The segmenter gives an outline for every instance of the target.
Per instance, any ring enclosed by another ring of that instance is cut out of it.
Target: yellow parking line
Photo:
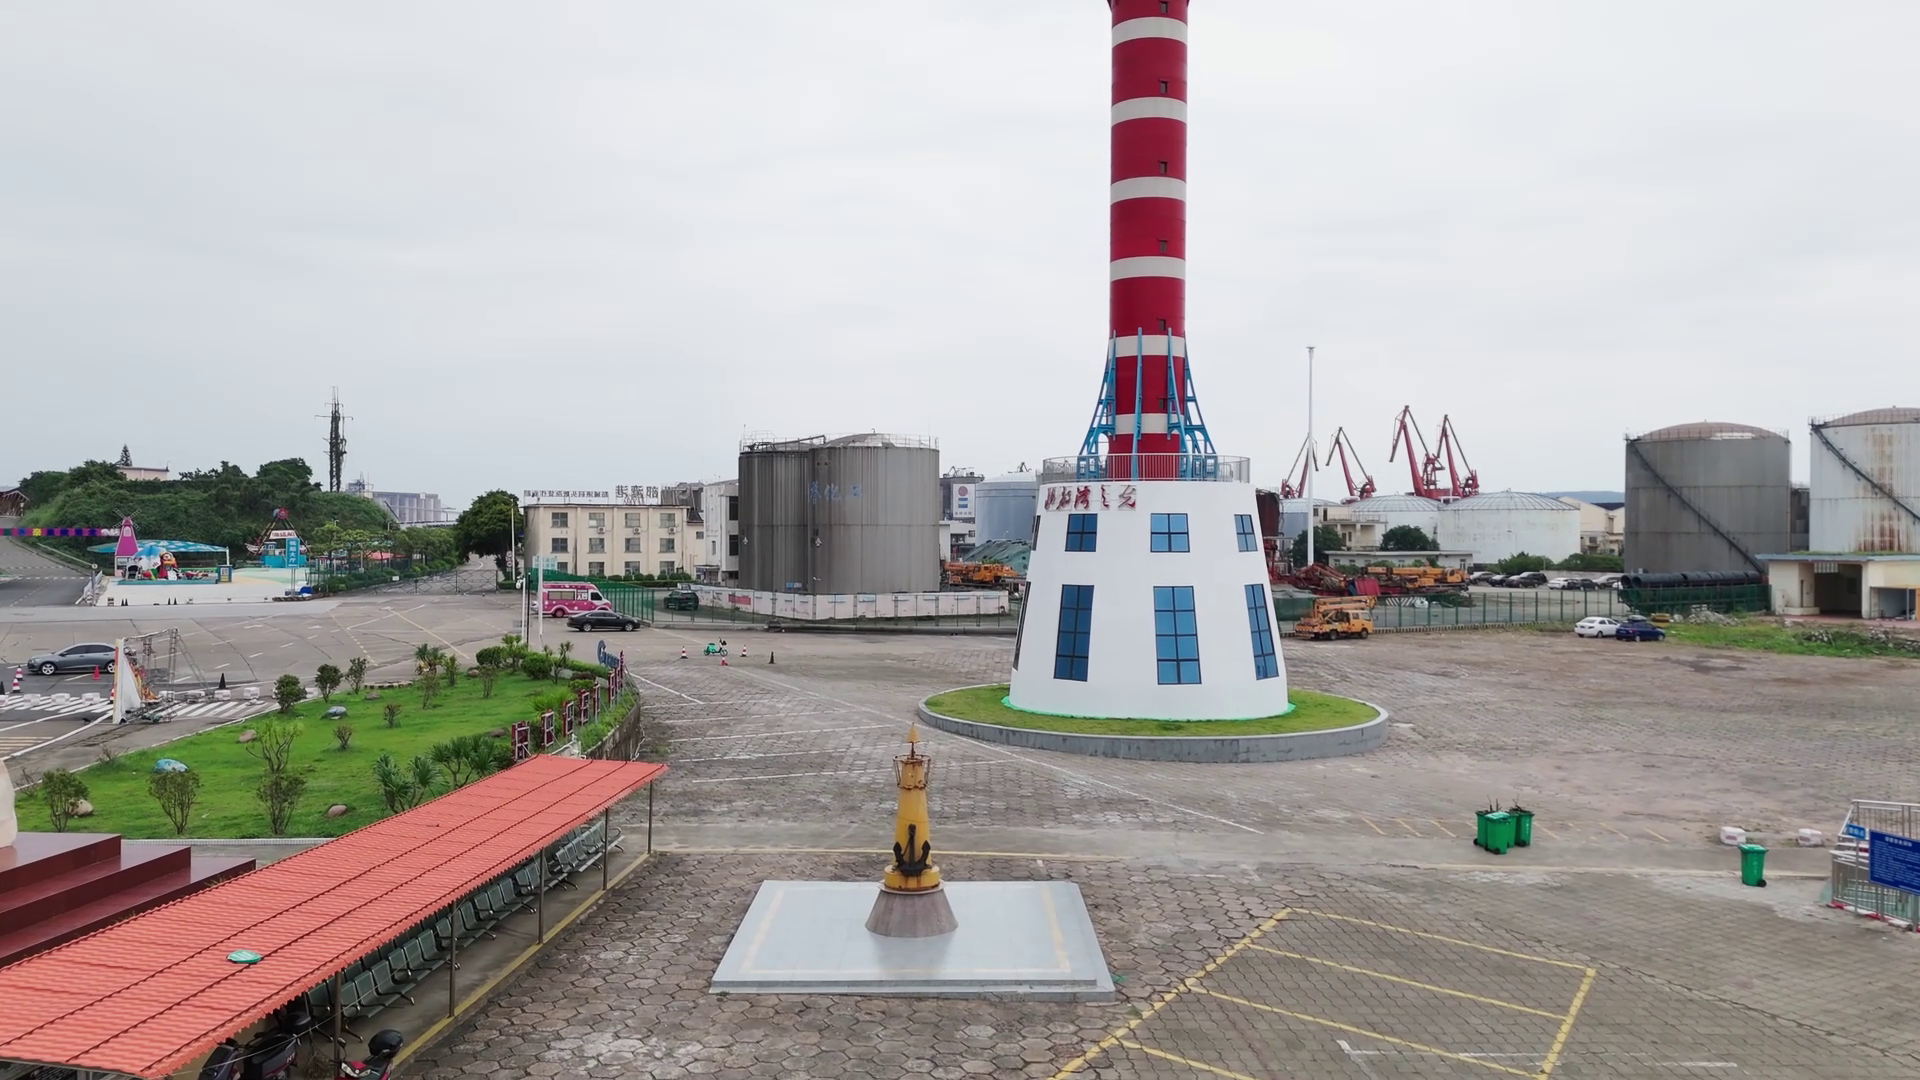
[[[1183,994],[1199,990],[1199,982],[1225,962],[1242,952],[1292,914],[1292,909],[1283,908],[1261,923],[1257,928],[1222,952],[1174,987],[1164,992],[1125,1024],[1117,1028],[1086,1051],[1063,1066],[1053,1075],[1052,1080],[1059,1080],[1085,1068],[1093,1059],[1119,1043],[1155,1014]]]
[[[1396,817],[1392,819],[1415,836],[1419,838],[1422,834],[1404,819]]]
[[[1659,842],[1666,843],[1671,843],[1665,836],[1651,829],[1643,826],[1642,829]]]
[[[1586,970],[1585,965],[1518,952],[1437,934],[1382,923],[1357,917],[1303,909],[1291,909],[1291,914],[1323,918],[1352,923],[1475,949],[1494,954],[1577,970]]]
[[[1564,1021],[1560,1027],[1537,1075],[1540,1080],[1545,1080],[1557,1066],[1571,1031],[1597,976],[1597,970],[1590,967],[1585,969],[1585,974]]]
[[[1495,1063],[1327,1019],[1271,1006],[1206,989],[1198,989],[1199,993],[1240,1005],[1368,1038],[1378,1040],[1417,1051],[1524,1077],[1536,1077],[1533,1072]]]
[[[1363,816],[1360,819],[1382,837],[1388,834],[1371,820]]]
[[[1450,830],[1443,824],[1439,821],[1434,819],[1428,819],[1449,838],[1453,838],[1457,835]]]
[[[1386,973],[1256,944],[1251,948],[1276,955],[1301,960],[1355,974],[1367,976],[1429,991],[1556,1020],[1565,1020],[1566,1014],[1556,1013]]]
[[[1178,1063],[1197,1070],[1210,1073],[1233,1080],[1256,1080],[1256,1078],[1157,1049],[1126,1039],[1119,1039],[1117,1045],[1140,1051],[1149,1055]]]

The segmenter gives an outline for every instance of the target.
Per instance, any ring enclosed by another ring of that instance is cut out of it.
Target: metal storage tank
[[[1348,505],[1356,517],[1370,517],[1382,521],[1380,529],[1382,537],[1390,529],[1401,526],[1412,526],[1420,529],[1438,543],[1442,503],[1438,500],[1414,494],[1386,494],[1356,501]]]
[[[1810,547],[1812,551],[1843,553],[1920,553],[1920,408],[1886,408],[1859,412],[1811,425],[1811,462]]]
[[[979,544],[997,540],[1017,540],[1031,543],[1034,518],[1038,512],[1038,476],[1030,472],[1014,472],[976,483],[974,500]]]
[[[1792,551],[1791,446],[1785,435],[1743,423],[1703,422],[1665,427],[1627,440],[1625,454],[1626,518],[1623,555],[1627,570],[1657,574],[1699,571],[1767,572],[1757,555]]]
[[[1578,509],[1543,495],[1509,491],[1485,492],[1441,505],[1438,541],[1443,550],[1472,552],[1473,563],[1493,563],[1522,552],[1558,561],[1580,551],[1580,515]]]
[[[943,581],[939,523],[941,514],[937,443],[933,438],[862,433],[858,435],[743,442],[739,459],[740,511],[740,585],[749,590],[834,594],[935,591]]]

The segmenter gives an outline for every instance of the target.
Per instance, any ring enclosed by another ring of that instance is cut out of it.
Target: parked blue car
[[[1615,630],[1616,640],[1634,642],[1663,640],[1665,636],[1664,630],[1643,618],[1633,617],[1621,623]]]

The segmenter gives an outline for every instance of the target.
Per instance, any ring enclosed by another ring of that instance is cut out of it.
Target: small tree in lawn
[[[358,696],[362,691],[368,671],[368,659],[364,656],[352,658],[345,671],[345,678],[351,695]]]
[[[460,659],[458,655],[442,652],[440,663],[445,675],[449,689],[457,684],[460,666]]]
[[[490,699],[500,674],[500,667],[490,663],[483,663],[477,668],[478,676],[482,684],[483,699]]]
[[[434,700],[438,695],[441,685],[438,670],[438,657],[427,660],[429,670],[417,680],[417,686],[422,696],[422,710],[432,709]]]
[[[283,773],[288,771],[294,741],[303,730],[299,722],[270,718],[255,725],[254,729],[256,737],[243,745],[249,754],[261,761],[268,773]]]
[[[428,669],[428,662],[438,650],[429,643],[421,643],[416,648],[414,654],[418,672],[425,673]]]
[[[79,810],[79,805],[88,795],[87,785],[75,774],[64,768],[49,769],[43,776],[38,789],[40,795],[47,805],[50,818],[56,832],[64,832],[68,824]]]
[[[388,728],[394,728],[398,726],[398,720],[402,706],[398,703],[386,703],[384,710],[384,718]]]
[[[274,684],[273,695],[281,715],[290,714],[295,706],[305,699],[305,689],[299,677],[291,674],[286,674],[279,677]]]
[[[268,772],[263,775],[256,789],[256,796],[267,811],[270,834],[274,836],[286,835],[291,816],[304,793],[307,777],[301,772]]]
[[[343,674],[339,668],[331,664],[321,664],[316,672],[315,685],[324,702],[330,702],[331,695],[338,690],[343,680]]]
[[[567,667],[573,648],[572,641],[562,641],[558,648],[558,661],[556,665],[556,679],[558,678],[557,671],[558,669]]]
[[[165,771],[152,773],[149,778],[149,792],[158,803],[163,813],[175,830],[176,836],[183,836],[190,824],[191,812],[200,791],[202,780],[199,772],[187,771]]]

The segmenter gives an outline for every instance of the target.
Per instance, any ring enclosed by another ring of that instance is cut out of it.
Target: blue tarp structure
[[[141,540],[139,544],[139,557],[155,557],[164,552],[171,552],[176,554],[191,553],[222,553],[226,551],[224,547],[180,540]],[[117,542],[89,547],[88,551],[112,554],[116,550]]]

